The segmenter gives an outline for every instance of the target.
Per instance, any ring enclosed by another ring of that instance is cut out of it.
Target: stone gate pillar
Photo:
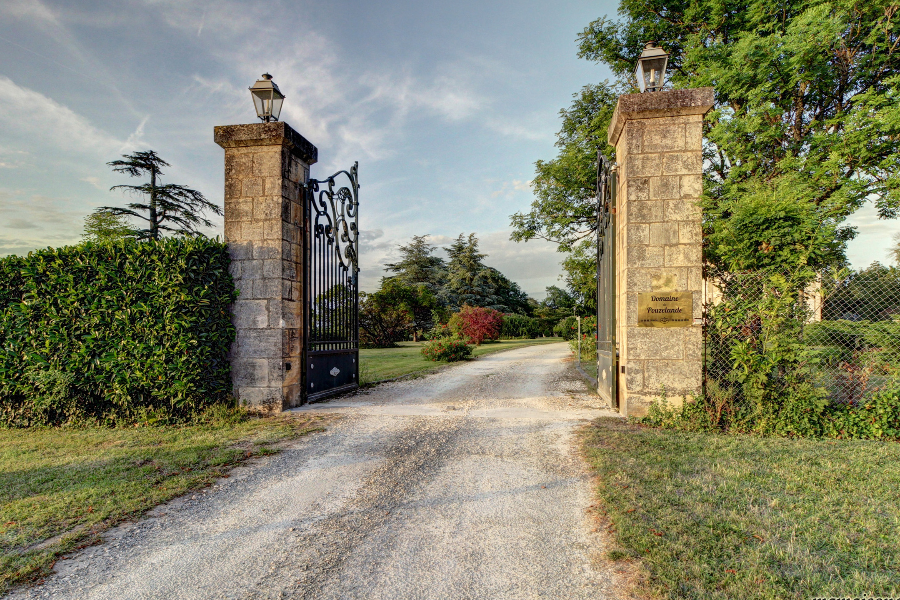
[[[701,212],[697,205],[702,193],[702,118],[713,106],[713,88],[702,88],[622,95],[619,99],[609,129],[609,143],[615,147],[619,172],[617,195],[616,235],[617,293],[617,339],[619,343],[619,411],[626,416],[642,416],[653,400],[665,394],[669,401],[677,403],[700,390],[702,381],[702,267]]]
[[[302,240],[303,207],[299,187],[309,178],[309,166],[317,161],[317,148],[284,122],[215,126],[214,141],[225,149],[225,192],[224,203],[225,237],[231,259],[232,272],[239,295],[232,308],[232,318],[238,334],[231,350],[233,391],[239,402],[254,409],[279,411],[299,405],[301,393],[300,375],[302,371],[301,353],[304,336],[302,313]]]

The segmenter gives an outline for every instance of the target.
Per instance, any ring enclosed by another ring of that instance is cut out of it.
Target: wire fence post
[[[580,365],[581,361],[581,354],[582,350],[581,346],[582,342],[581,327],[581,317],[577,316],[578,331],[577,332],[577,364]]]

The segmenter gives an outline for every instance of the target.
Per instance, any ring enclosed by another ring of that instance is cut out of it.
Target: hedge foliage
[[[90,421],[116,422],[152,415],[183,418],[211,403],[226,400],[230,391],[230,366],[226,355],[235,335],[228,308],[237,296],[228,268],[229,260],[224,242],[200,237],[166,239],[149,242],[124,241],[103,244],[87,243],[0,259],[0,426],[27,426]]]
[[[552,334],[552,326],[548,326],[548,320],[516,314],[504,314],[500,335],[501,339],[531,339],[539,337],[548,333]]]
[[[784,403],[771,421],[772,425],[763,433],[787,437],[819,437],[841,439],[855,439],[900,440],[900,389],[889,389],[877,392],[859,404],[839,404],[792,399],[791,403]],[[721,431],[720,415],[715,413],[727,402],[726,394],[713,383],[707,391],[709,398],[701,397],[690,399],[681,406],[672,406],[664,400],[652,404],[647,416],[640,421],[647,425],[691,431]],[[734,427],[730,430],[737,433],[754,433],[753,430]]]
[[[577,317],[573,316],[567,316],[561,320],[554,326],[553,331],[554,335],[561,337],[568,341],[574,340],[577,336]]]
[[[444,339],[437,339],[429,341],[422,347],[421,352],[423,356],[433,361],[446,361],[451,362],[463,360],[472,356],[472,348],[464,340],[449,338]]]

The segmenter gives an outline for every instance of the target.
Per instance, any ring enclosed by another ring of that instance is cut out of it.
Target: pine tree
[[[439,295],[449,306],[456,310],[465,305],[490,308],[502,312],[528,314],[528,296],[513,282],[496,269],[485,265],[482,260],[488,255],[479,252],[477,236],[473,233],[466,237],[463,233],[446,249],[449,259],[446,282]]]
[[[140,151],[122,156],[126,160],[117,160],[107,163],[114,171],[124,173],[134,177],[149,176],[150,182],[140,185],[118,185],[111,188],[126,190],[146,198],[146,203],[138,202],[127,204],[127,208],[117,207],[103,207],[99,209],[120,216],[130,216],[147,222],[147,228],[134,230],[135,235],[141,239],[159,239],[162,232],[166,231],[182,235],[192,236],[199,235],[198,226],[210,227],[212,223],[201,215],[208,210],[217,215],[223,215],[222,209],[205,198],[201,192],[176,184],[159,184],[159,177],[163,175],[162,168],[171,166],[153,151]]]
[[[462,232],[453,243],[445,249],[449,258],[447,273],[446,285],[442,291],[442,296],[450,306],[457,310],[464,305],[483,306],[483,299],[487,294],[487,290],[483,286],[483,282],[477,280],[478,273],[484,268],[482,260],[486,255],[478,252],[478,241],[474,233],[470,234],[467,239]]]
[[[396,263],[389,263],[385,265],[386,269],[396,274],[389,278],[398,280],[407,286],[412,285],[425,284],[432,293],[437,293],[443,282],[446,265],[443,259],[433,255],[436,247],[427,242],[428,235],[422,236],[413,236],[410,244],[398,246],[402,259]]]

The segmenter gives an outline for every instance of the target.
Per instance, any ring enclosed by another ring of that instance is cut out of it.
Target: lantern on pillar
[[[270,74],[265,73],[255,83],[250,89],[256,112],[258,116],[263,122],[278,121],[284,98],[278,87],[274,82]]]
[[[663,88],[667,63],[669,55],[663,50],[656,46],[655,42],[647,42],[638,60],[635,72],[640,92],[647,92],[658,91]]]

